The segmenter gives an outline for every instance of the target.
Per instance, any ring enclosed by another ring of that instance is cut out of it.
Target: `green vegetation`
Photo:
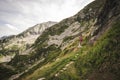
[[[14,66],[17,72],[20,72],[26,69],[27,69],[28,65],[29,64],[27,64],[29,60],[27,59],[29,59],[28,56],[22,55],[17,55],[7,64],[13,66]]]
[[[61,59],[53,62],[51,62],[47,63],[40,68],[39,68],[36,70],[34,70],[36,71],[28,75],[28,77],[24,78],[26,77],[23,77],[23,79],[28,80],[30,79],[35,80],[39,78],[40,77],[44,77],[44,76],[49,79],[50,77],[55,75],[56,71],[57,72],[67,64],[70,60],[70,58],[68,58],[72,55],[67,55],[62,58],[59,58]],[[24,76],[26,75],[22,75]],[[48,56],[48,58],[49,58],[49,57]]]
[[[51,36],[57,35],[61,35],[60,34],[65,31],[65,28],[66,30],[69,26],[71,24],[75,21],[74,20],[70,20],[66,19],[62,21],[58,24],[56,24],[49,28],[45,30],[39,38],[38,38],[33,46],[37,46],[41,45],[41,46],[47,42],[49,38],[49,34]]]
[[[120,74],[119,68],[118,64],[119,66],[120,50],[120,40],[119,42],[120,37],[119,33],[120,31],[120,27],[119,29],[120,23],[116,23],[109,31],[104,34],[106,35],[103,35],[99,41],[88,51],[86,55],[79,57],[81,58],[77,60],[79,61],[76,61],[77,66],[80,71],[79,72],[83,80],[91,74],[92,75],[91,73],[95,73],[96,70],[96,75],[98,70],[100,72],[104,75],[108,73],[107,72],[117,76],[115,80],[118,80],[119,80],[120,78],[118,79],[118,77]],[[102,80],[102,77],[101,78]]]
[[[44,77],[44,76],[48,79],[53,80],[50,78],[55,77],[53,76],[63,68],[65,67],[65,65],[72,61],[76,60],[78,58],[74,56],[77,55],[74,53],[76,52],[74,52],[72,47],[74,46],[75,49],[76,46],[75,46],[77,43],[78,42],[75,42],[71,44],[70,45],[68,48],[70,51],[68,51],[67,55],[65,51],[55,50],[57,51],[52,51],[45,57],[46,59],[41,63],[34,67],[30,70],[28,70],[30,71],[24,74],[18,79],[22,80],[21,79],[25,80],[23,79],[27,80],[31,79],[34,80],[38,79],[40,77]],[[66,48],[65,50],[67,50]],[[75,78],[76,80],[76,77]]]
[[[39,51],[37,50],[38,53],[31,52],[31,55],[28,57],[22,58],[18,61],[22,61],[27,62],[27,59],[33,60],[44,53],[44,58],[46,59],[32,68],[26,73],[25,73],[21,76],[20,76],[19,80],[31,80],[29,79],[35,80],[44,77],[48,80],[83,80],[91,78],[92,75],[92,79],[104,79],[104,77],[108,78],[109,80],[109,77],[114,80],[119,80],[120,71],[119,70],[119,62],[120,54],[119,56],[120,50],[120,40],[119,42],[120,37],[119,33],[120,31],[120,27],[119,29],[120,23],[116,23],[106,32],[103,34],[95,44],[96,45],[90,46],[87,44],[90,38],[85,38],[84,42],[83,43],[83,47],[79,49],[79,48],[75,47],[79,44],[78,43],[79,40],[77,39],[72,43],[67,46],[62,52],[57,45],[52,45],[47,47],[47,48],[40,47],[37,49],[41,49]],[[65,66],[72,62],[74,63],[72,64],[67,67]],[[69,40],[69,38],[66,38],[65,41]],[[31,65],[32,65],[35,63],[33,62]],[[39,57],[38,60],[40,59]],[[22,63],[21,65],[23,65]],[[24,66],[25,68],[25,65]],[[103,77],[100,77],[101,76]]]
[[[3,67],[1,63],[0,65],[0,76],[1,74],[0,79],[3,80],[8,80],[9,77],[17,73],[15,72],[17,71],[14,71],[10,69],[6,68],[4,66]]]
[[[72,36],[68,36],[64,38],[63,41],[64,42],[74,39],[74,37]]]
[[[82,80],[89,79],[90,76],[94,76],[91,78],[96,79],[104,79],[104,78],[104,76],[107,77],[109,80],[109,77],[113,79],[114,80],[118,80],[120,79],[119,77],[120,73],[119,68],[119,57],[120,57],[119,53],[120,47],[120,43],[119,38],[120,38],[119,34],[120,30],[119,25],[120,27],[120,23],[116,23],[115,25],[101,37],[100,38],[93,47],[86,45],[80,49],[77,50],[75,47],[77,43],[76,41],[69,46],[63,51],[57,54],[57,52],[53,53],[55,55],[49,54],[49,56],[47,58],[48,61],[47,62],[45,61],[41,64],[45,64],[35,70],[34,72],[28,75],[20,78],[27,80],[31,79],[34,80],[38,79],[39,78],[44,77],[48,80]],[[74,65],[71,65],[66,68],[66,70],[63,70],[67,64],[69,64],[72,60]],[[102,76],[102,77],[99,77],[99,73]],[[58,76],[54,76],[57,74],[58,74]],[[113,75],[113,77],[110,76]],[[68,50],[67,52],[65,51]],[[97,75],[94,75],[95,74]],[[108,75],[109,74],[111,75]]]

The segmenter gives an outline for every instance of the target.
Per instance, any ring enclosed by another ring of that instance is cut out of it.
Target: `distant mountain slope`
[[[50,27],[55,24],[57,23],[55,22],[49,21],[47,22],[43,22],[45,23],[38,24],[32,27],[21,33],[17,35],[14,35],[2,38],[0,41],[0,44],[1,48],[0,49],[3,50],[3,49],[7,51],[7,52],[4,53],[0,52],[0,54],[2,54],[7,55],[9,51],[10,52],[13,51],[18,52],[16,50],[20,51],[19,52],[19,54],[25,53],[23,51],[30,47],[34,42],[37,38],[37,37],[41,35],[44,30]]]
[[[25,37],[30,35],[34,35],[40,34],[46,29],[57,23],[58,22],[47,21],[49,22],[43,22],[45,23],[38,24],[30,28],[18,35],[16,36],[19,37],[20,36]],[[40,36],[41,35],[39,35],[39,36]]]

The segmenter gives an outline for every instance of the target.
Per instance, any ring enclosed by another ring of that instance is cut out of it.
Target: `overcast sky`
[[[30,27],[36,24],[49,21],[56,21],[58,22],[65,18],[72,16],[82,9],[85,6],[89,3],[93,1],[94,0],[0,0],[0,36],[10,35],[13,34],[17,34],[21,32],[29,27]]]

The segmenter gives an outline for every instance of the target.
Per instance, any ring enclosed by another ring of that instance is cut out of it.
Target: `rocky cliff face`
[[[120,7],[119,9],[120,3],[120,1],[118,0],[110,1],[112,0],[109,1],[107,0],[104,6],[103,7],[102,11],[100,12],[98,17],[97,20],[96,26],[99,25],[100,26],[98,30],[95,31],[95,34],[100,34],[98,33],[105,30],[110,26],[105,26],[111,23],[110,22],[114,21],[115,20],[119,20],[120,12]]]
[[[120,36],[119,34],[120,30],[119,26],[120,26],[119,22],[120,20],[120,1],[118,0],[96,0],[94,1],[88,5],[82,10],[75,15],[69,18],[65,19],[58,23],[46,29],[36,40],[34,44],[26,49],[25,53],[29,53],[28,54],[22,55],[17,54],[12,60],[5,65],[13,66],[13,69],[6,67],[3,64],[1,65],[10,70],[11,76],[6,73],[9,78],[10,76],[9,80],[62,80],[113,80],[119,80],[120,70],[119,64],[120,58],[119,52],[120,48],[120,42],[119,40]],[[79,35],[82,33],[83,37],[82,48],[78,47],[79,41]],[[28,32],[29,33],[23,32],[26,33],[24,36],[28,36],[31,32],[32,35],[39,33],[39,31],[38,30],[35,34],[33,29]],[[7,76],[3,74],[3,79],[5,79],[4,76]],[[3,71],[7,69],[4,69],[0,71]],[[11,75],[14,74],[16,75]]]
[[[104,7],[100,13],[100,16],[99,14],[97,24],[101,24],[101,26],[105,25],[105,23],[106,23],[110,20],[115,17],[120,15],[120,10],[119,5],[120,7],[120,1],[118,0],[111,1],[112,0],[108,1],[110,0],[107,0],[104,6]],[[117,17],[117,18],[118,18],[119,17]]]

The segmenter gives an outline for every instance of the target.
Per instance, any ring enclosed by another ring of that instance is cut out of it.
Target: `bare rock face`
[[[79,27],[80,27],[80,23],[79,22],[75,22],[69,26],[64,32],[59,35],[49,36],[48,46],[49,45],[55,44],[59,46],[62,44],[63,40],[65,37],[74,36],[78,34],[80,30]]]
[[[50,27],[55,24],[57,23],[55,22],[49,21],[47,22],[43,22],[45,23],[38,24],[28,29],[22,33],[16,36],[20,37],[18,36],[23,37],[24,37],[32,35],[39,35],[46,29]]]
[[[99,16],[98,15],[98,20],[97,24],[101,24],[101,26],[105,24],[107,21],[116,16],[120,15],[120,0],[113,0],[115,1],[111,0],[106,0],[106,2]]]
[[[98,16],[97,21],[95,25],[97,29],[93,32],[94,37],[96,34],[98,38],[101,34],[102,36],[102,32],[103,34],[105,30],[110,26],[112,22],[116,20],[120,20],[120,0],[113,0],[115,1],[111,0],[105,0],[105,4],[101,10],[101,11]],[[107,25],[109,26],[106,26]]]

